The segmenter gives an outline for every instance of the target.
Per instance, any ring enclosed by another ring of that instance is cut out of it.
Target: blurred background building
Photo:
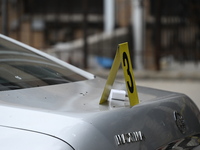
[[[117,48],[117,44],[124,42],[129,42],[129,47],[134,61],[133,66],[137,69],[160,70],[164,66],[173,61],[184,63],[189,61],[198,65],[200,58],[200,0],[95,0],[50,0],[46,1],[38,0],[1,0],[0,7],[0,32],[29,45],[47,52],[63,60],[73,64],[79,67],[85,68],[96,67],[94,59],[105,68],[109,68],[111,64]]]

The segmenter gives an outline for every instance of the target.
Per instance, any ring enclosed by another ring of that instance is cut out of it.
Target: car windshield
[[[51,85],[65,83],[73,82],[77,81],[86,80],[86,78],[50,60],[33,52],[26,49],[20,46],[10,42],[4,39],[0,39],[0,91],[8,90],[12,90],[19,89],[35,87]]]

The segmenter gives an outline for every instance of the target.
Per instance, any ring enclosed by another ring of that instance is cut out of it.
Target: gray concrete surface
[[[155,80],[149,79],[151,80],[143,79],[136,79],[136,85],[144,86],[153,88],[165,90],[170,91],[176,92],[183,93],[190,97],[196,104],[199,108],[200,110],[200,81],[194,80],[164,80],[158,79],[160,80]]]

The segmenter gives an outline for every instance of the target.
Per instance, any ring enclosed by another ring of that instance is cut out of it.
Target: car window
[[[65,83],[74,82],[84,80],[86,80],[86,78],[76,73],[71,70],[64,67],[46,58],[26,49],[8,41],[3,39],[0,39],[0,91],[7,90],[11,90],[27,88],[43,86],[58,84]]]

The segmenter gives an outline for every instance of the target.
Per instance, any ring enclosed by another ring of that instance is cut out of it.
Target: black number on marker
[[[133,79],[131,75],[129,63],[127,54],[124,52],[123,53],[123,65],[126,66],[127,64],[127,74],[129,75],[130,81],[131,82],[127,81],[128,87],[130,92],[133,93],[134,92],[134,88]],[[126,60],[126,64],[125,62]]]

